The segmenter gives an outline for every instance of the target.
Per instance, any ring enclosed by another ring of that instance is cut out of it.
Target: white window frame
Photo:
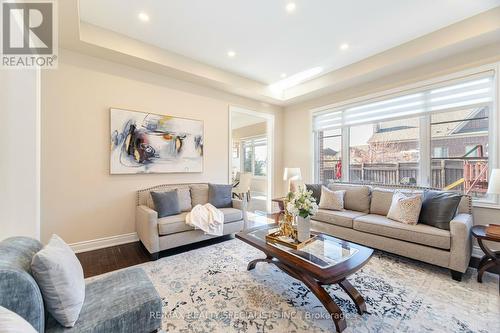
[[[370,103],[408,93],[414,90],[422,89],[422,87],[443,85],[472,76],[489,71],[494,71],[493,81],[494,93],[494,97],[489,116],[489,148],[488,169],[499,168],[500,146],[499,140],[500,118],[500,62],[498,62],[454,73],[380,92],[320,107],[310,110],[310,114],[312,119],[316,116],[327,111],[343,109],[360,104]],[[420,186],[430,186],[431,162],[431,136],[430,115],[422,115],[420,119],[420,157],[419,164],[420,178]],[[342,181],[349,181],[349,125],[342,128],[342,162],[343,166],[342,177]],[[475,198],[473,201],[473,206],[500,209],[500,203],[499,196],[496,195],[491,198]],[[312,128],[313,132],[314,172],[314,181],[319,181],[319,176],[318,151],[318,139],[316,131]]]
[[[252,169],[251,171],[253,178],[260,179],[267,179],[268,173],[269,172],[268,167],[268,160],[266,166],[266,175],[255,175],[255,146],[266,146],[266,149],[269,149],[266,135],[260,135],[258,136],[246,137],[240,139],[240,168],[241,172],[249,172],[244,170],[245,157],[244,150],[245,146],[245,142],[251,142],[252,154],[252,159],[251,163]],[[265,139],[266,144],[255,144],[255,140],[261,140]]]

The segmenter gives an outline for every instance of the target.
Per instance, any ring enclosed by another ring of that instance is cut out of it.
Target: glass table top
[[[269,233],[279,230],[276,228],[270,229],[266,228],[264,229],[259,229],[248,233],[249,236],[255,237],[267,243],[267,244],[275,247],[308,262],[324,269],[337,265],[347,260],[359,251],[359,250],[350,246],[348,242],[344,242],[328,235],[320,234],[310,243],[298,250],[293,249],[284,245],[275,243],[267,242],[265,237]]]

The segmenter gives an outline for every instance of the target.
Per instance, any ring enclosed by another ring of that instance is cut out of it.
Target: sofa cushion
[[[79,261],[71,248],[57,235],[53,235],[48,244],[40,251],[33,256],[31,267],[32,273],[41,291],[47,311],[61,324],[66,327],[73,327],[79,316],[85,297],[85,286],[83,270]]]
[[[311,191],[312,193],[313,198],[315,199],[317,204],[321,203],[320,202],[321,197],[321,193],[323,185],[321,184],[305,184],[306,188],[307,191]]]
[[[353,228],[353,219],[367,214],[365,213],[350,210],[338,211],[334,211],[323,209],[319,209],[318,212],[311,218],[314,220],[336,225],[348,228]]]
[[[460,202],[462,195],[457,193],[431,190],[428,190],[424,192],[421,213],[420,211],[419,223],[430,225],[445,230],[450,230],[450,222],[455,215]]]
[[[46,333],[61,332],[139,332],[143,333],[152,332],[161,327],[162,311],[162,301],[155,288],[146,274],[141,268],[130,268],[115,272],[93,280],[87,283],[85,292],[86,296],[79,319],[73,329],[67,330],[56,322],[50,315],[47,320]]]
[[[158,219],[158,227],[159,235],[167,235],[187,231],[194,230],[193,227],[186,224],[186,219],[187,211],[182,213],[178,214],[161,218]]]
[[[193,207],[199,204],[203,205],[207,203],[208,203],[208,184],[195,184],[190,186],[191,196],[192,205]]]
[[[37,333],[37,331],[23,318],[17,314],[1,306],[0,307],[0,332],[5,333]]]
[[[223,212],[224,216],[224,223],[228,223],[242,220],[243,218],[243,213],[241,210],[233,208],[221,208],[220,210]]]
[[[186,212],[191,210],[192,208],[191,193],[189,188],[187,187],[181,187],[177,189],[177,190],[179,205],[179,207],[182,212]]]
[[[344,210],[344,202],[345,190],[333,191],[329,189],[322,185],[322,192],[320,201],[319,208],[324,209],[340,211]]]
[[[209,184],[208,202],[217,208],[227,208],[232,207],[232,184]]]
[[[418,221],[422,205],[422,194],[418,194],[406,195],[398,191],[396,191],[393,196],[391,204],[387,217],[393,220],[403,223],[407,224],[416,225]]]
[[[179,205],[179,200],[177,190],[171,190],[173,191],[157,192],[151,192],[151,196],[153,200],[155,209],[158,213],[158,217],[161,218],[168,216],[179,214],[181,211]]]
[[[370,214],[376,214],[384,216],[387,216],[391,204],[394,191],[390,189],[374,188],[371,192]]]
[[[328,188],[335,191],[342,190],[346,190],[344,201],[344,208],[350,210],[358,211],[360,212],[369,213],[370,207],[370,187],[363,185],[353,185],[337,184],[333,183],[329,184]]]
[[[410,242],[429,246],[448,250],[450,249],[451,239],[450,231],[439,229],[425,224],[410,225],[394,221],[383,216],[372,214],[367,215],[355,218],[353,222],[353,227],[355,230]]]

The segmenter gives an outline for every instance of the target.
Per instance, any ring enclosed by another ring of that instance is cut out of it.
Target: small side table
[[[486,234],[486,226],[482,225],[477,225],[472,227],[471,231],[472,235],[476,238],[480,247],[485,254],[481,259],[478,266],[478,273],[477,280],[480,284],[482,281],[482,277],[485,271],[490,268],[496,266],[500,267],[500,251],[494,251],[486,247],[483,241],[487,241],[500,242],[500,237]],[[500,291],[500,280],[499,282],[499,293]]]

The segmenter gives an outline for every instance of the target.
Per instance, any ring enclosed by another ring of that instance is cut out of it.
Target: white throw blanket
[[[198,229],[202,230],[207,234],[221,236],[223,235],[223,230],[224,216],[223,212],[215,207],[209,203],[203,205],[199,204],[192,208],[191,212],[187,214],[186,219],[186,223]]]

